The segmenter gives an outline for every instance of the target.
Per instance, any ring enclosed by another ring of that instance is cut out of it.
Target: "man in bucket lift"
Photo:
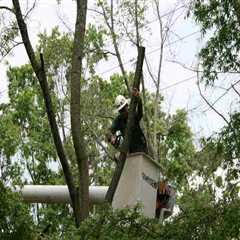
[[[108,131],[106,135],[107,139],[107,141],[111,143],[114,147],[118,149],[121,145],[123,139],[126,133],[126,129],[128,117],[129,110],[128,107],[129,103],[129,99],[127,99],[123,96],[119,94],[116,98],[115,103],[116,111],[119,113],[117,117],[113,120],[112,125]],[[143,115],[142,103],[141,98],[140,98],[138,89],[134,88],[132,92],[133,96],[137,97],[138,100],[136,112],[134,114],[135,123],[134,124],[134,128],[132,132],[132,137],[133,141],[130,142],[129,147],[129,153],[139,152],[143,152],[147,153],[147,146],[145,137],[142,130],[140,126],[140,121]],[[118,132],[120,132],[120,135],[118,135]]]

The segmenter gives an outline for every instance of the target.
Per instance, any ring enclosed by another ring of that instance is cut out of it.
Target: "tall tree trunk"
[[[138,0],[135,0],[135,5],[134,3],[135,9],[135,13],[134,11],[135,17],[135,21],[136,37],[136,44],[138,48],[140,45],[140,41],[139,28],[138,13]]]
[[[71,125],[73,142],[76,156],[79,174],[79,188],[78,195],[80,202],[79,209],[77,211],[80,217],[79,221],[84,220],[89,214],[89,178],[88,161],[88,157],[86,151],[86,147],[84,143],[83,135],[81,133],[81,124],[80,107],[81,85],[82,63],[84,52],[84,42],[86,22],[87,0],[77,0],[77,14],[75,26],[74,42],[73,49],[72,61],[71,78],[71,104],[70,108],[71,112]]]
[[[159,62],[157,79],[156,84],[156,91],[154,107],[153,129],[153,140],[154,154],[154,158],[157,162],[159,156],[158,155],[157,133],[157,121],[159,113],[159,106],[160,88],[161,74],[163,57],[164,43],[165,42],[164,37],[164,33],[162,21],[159,10],[159,2],[156,0],[154,0],[155,6],[156,4],[156,8],[159,24],[159,32],[161,41],[160,45]]]

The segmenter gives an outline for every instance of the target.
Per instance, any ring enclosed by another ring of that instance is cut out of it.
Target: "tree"
[[[70,168],[68,160],[64,151],[54,113],[45,70],[43,55],[40,53],[40,62],[37,60],[29,38],[26,25],[20,8],[19,1],[13,0],[14,11],[25,48],[34,71],[39,81],[43,94],[44,98],[49,121],[56,149],[63,168],[64,174],[69,190],[76,222],[76,226],[79,226],[80,221],[88,216],[89,208],[88,177],[88,161],[83,142],[83,136],[81,136],[80,126],[80,83],[82,67],[83,49],[85,29],[86,17],[87,1],[77,1],[77,15],[76,26],[72,59],[71,78],[71,122],[74,146],[78,167],[79,165],[79,186],[75,188],[73,177]]]
[[[63,175],[61,169],[56,169],[57,163],[56,151],[52,140],[43,98],[40,87],[30,64],[26,64],[19,67],[9,67],[7,74],[8,78],[9,103],[0,105],[1,112],[0,117],[1,120],[0,129],[2,140],[0,144],[1,154],[1,178],[5,185],[9,185],[38,184],[64,184]],[[66,120],[64,116],[69,115],[69,89],[68,70],[71,62],[72,36],[68,34],[61,34],[56,27],[49,36],[45,33],[40,34],[37,49],[41,49],[45,57],[45,65],[49,84],[52,92],[53,106],[57,116],[56,120],[61,130],[63,138],[63,143],[70,162],[71,171],[76,181],[78,174],[76,159],[72,145],[70,133],[66,124]],[[112,162],[105,157],[101,152],[96,141],[96,136],[99,137],[104,130],[101,126],[107,126],[105,115],[109,112],[108,108],[113,98],[111,94],[117,94],[116,90],[118,86],[122,84],[122,79],[116,76],[112,83],[102,82],[99,89],[99,81],[96,77],[83,82],[84,86],[82,93],[82,98],[81,107],[83,115],[83,122],[87,123],[88,127],[83,129],[86,136],[88,136],[88,152],[91,157],[90,166],[91,172],[90,179],[91,183],[102,185],[109,185]],[[71,212],[68,206],[56,205],[35,204],[31,206],[31,210],[34,214],[33,218],[37,230],[41,232],[48,227],[48,231],[47,235],[62,235],[68,229],[72,227],[72,222],[69,216]],[[96,36],[91,38],[89,37],[97,32],[90,27],[87,31],[88,45],[91,45]],[[91,53],[86,56],[93,65],[96,58],[96,54]],[[92,106],[97,106],[94,112]],[[92,120],[99,117],[98,121]],[[99,95],[95,93],[98,91]]]
[[[232,82],[230,82],[230,86],[222,96],[223,96],[233,90],[237,99],[240,97],[236,86],[240,81],[235,80],[240,68],[239,59],[240,40],[238,34],[240,25],[239,18],[239,1],[223,1],[222,0],[205,2],[199,1],[193,1],[191,5],[191,10],[196,22],[200,25],[203,35],[209,32],[211,36],[207,41],[205,46],[201,50],[199,54],[200,62],[202,70],[199,74],[201,76],[201,80],[209,87],[214,87],[217,82],[221,79],[223,74],[227,76],[233,75]],[[237,110],[230,112],[229,116],[225,116],[219,112],[222,110],[216,110],[215,105],[208,102],[209,106],[225,120],[226,125],[217,136],[210,138],[209,143],[215,143],[218,153],[222,153],[222,161],[217,163],[228,171],[227,175],[229,180],[233,180],[238,181],[239,177],[237,172],[236,161],[239,161],[239,149],[240,143],[238,137],[240,128],[237,123],[239,117],[239,113]],[[238,184],[232,186],[234,190]],[[232,185],[229,181],[228,184]]]
[[[71,102],[70,106],[71,112],[71,127],[74,147],[75,151],[79,174],[79,191],[75,197],[75,201],[80,201],[76,206],[76,215],[79,215],[81,220],[83,220],[88,216],[89,212],[89,180],[88,157],[86,152],[86,148],[84,144],[84,139],[81,130],[80,102],[81,96],[81,84],[82,66],[82,62],[84,55],[84,44],[85,30],[86,20],[87,4],[87,0],[78,0],[77,3],[77,16],[75,28],[74,40],[72,57],[71,76]]]

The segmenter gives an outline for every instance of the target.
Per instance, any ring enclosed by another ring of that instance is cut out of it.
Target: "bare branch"
[[[36,0],[35,0],[32,6],[26,13],[24,17],[24,21],[25,20],[35,7],[36,5]]]
[[[110,159],[114,161],[114,159],[103,144],[97,135],[92,129],[86,121],[83,122],[86,124],[86,125],[88,129],[91,133],[92,137],[94,138],[96,142],[102,149],[106,154],[108,157]]]
[[[198,73],[197,72],[201,73],[204,71],[202,70],[201,70],[190,67],[183,63],[179,61],[175,60],[165,60],[168,62],[174,63],[179,65],[185,69],[190,71],[194,72]],[[215,73],[220,74],[228,73],[231,74],[239,74],[240,72],[238,71],[230,71],[226,72],[220,71],[215,71]]]
[[[137,44],[135,40],[133,39],[131,35],[132,34],[131,30],[130,33],[127,28],[126,23],[123,19],[123,21],[119,20],[119,22],[123,27],[127,36],[128,40],[134,45],[137,46]]]
[[[153,81],[153,82],[155,85],[156,88],[157,86],[157,82],[150,68],[150,66],[146,57],[145,55],[145,61],[147,68],[148,72],[150,76]]]
[[[240,80],[239,80],[233,84],[228,88],[226,89],[224,93],[217,98],[211,105],[213,106],[222,98],[233,88],[234,90],[234,86],[240,82]],[[210,108],[207,109],[202,112],[205,112],[209,110]]]
[[[11,12],[11,13],[15,14],[14,10],[6,6],[0,6],[0,9],[6,10]]]
[[[239,97],[240,97],[240,94],[235,87],[233,83],[232,86],[232,87],[235,92],[236,92]]]
[[[138,48],[140,44],[139,26],[138,17],[138,0],[135,0],[135,20],[136,34],[136,44]]]
[[[101,6],[103,13],[104,19],[107,26],[111,33],[111,36],[113,44],[116,54],[119,64],[119,66],[121,70],[129,95],[129,97],[131,92],[127,77],[126,71],[125,71],[121,56],[119,51],[117,42],[116,35],[114,28],[113,9],[113,0],[111,0],[110,18],[110,24],[109,21],[109,17],[108,17],[103,5],[101,5]]]
[[[199,73],[197,71],[197,80],[198,78],[197,84],[200,95],[210,108],[216,113],[229,125],[229,121],[225,118],[223,114],[221,114],[217,109],[216,111],[216,107],[215,109],[211,103],[209,103],[209,102],[205,96],[203,94],[200,87]]]
[[[159,2],[156,0],[154,0],[155,5],[158,19],[159,25],[160,44],[159,60],[158,67],[158,71],[156,85],[156,91],[154,103],[154,110],[153,129],[153,141],[154,155],[154,159],[157,159],[157,121],[159,110],[159,106],[160,88],[160,84],[162,67],[164,48],[164,46],[168,31],[168,29],[165,33],[163,29],[163,24],[162,19],[160,15]]]
[[[88,7],[88,11],[91,11],[98,14],[102,16],[103,16],[105,15],[101,12],[95,9],[89,8]]]
[[[174,63],[179,65],[185,69],[186,69],[193,72],[198,72],[196,71],[202,72],[200,71],[195,69],[187,66],[183,63],[180,62],[176,60],[165,60],[168,62]]]

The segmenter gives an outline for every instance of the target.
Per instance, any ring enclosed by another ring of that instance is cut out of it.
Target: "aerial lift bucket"
[[[132,207],[139,203],[142,207],[142,211],[143,215],[147,217],[154,218],[155,216],[156,205],[157,189],[157,184],[162,177],[161,172],[161,166],[145,153],[132,153],[134,154],[129,154],[126,160],[123,171],[116,190],[113,200],[112,205],[114,209],[121,209],[127,207]]]

